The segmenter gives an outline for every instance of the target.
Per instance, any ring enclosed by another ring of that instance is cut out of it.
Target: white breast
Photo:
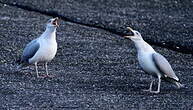
[[[38,41],[40,43],[40,47],[36,54],[30,59],[29,58],[29,63],[42,62],[48,62],[52,60],[55,56],[57,51],[57,44],[55,40],[43,39],[42,39]]]
[[[158,74],[159,74],[159,73],[156,67],[155,66],[154,61],[153,63],[152,54],[154,53],[144,52],[138,52],[138,58],[140,66],[141,66],[144,71],[149,73],[150,74],[155,74],[153,75]]]

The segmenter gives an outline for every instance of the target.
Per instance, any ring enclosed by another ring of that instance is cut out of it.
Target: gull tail
[[[182,88],[186,86],[185,85],[180,83],[181,82],[175,82],[175,84],[178,88]]]
[[[27,64],[20,59],[19,58],[16,62],[17,65],[16,69],[18,70],[22,69],[22,68],[27,66]]]
[[[178,89],[179,88],[184,88],[186,86],[183,84],[181,84],[178,78],[174,79],[174,78],[167,77],[163,77],[164,80],[171,83],[176,85]]]

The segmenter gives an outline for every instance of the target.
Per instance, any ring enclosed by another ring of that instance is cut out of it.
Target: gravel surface
[[[93,27],[102,28],[111,32],[122,35],[128,34],[126,27],[130,26],[140,31],[144,35],[144,39],[150,43],[159,46],[165,47],[170,49],[179,51],[185,53],[192,53],[193,49],[193,37],[192,39],[193,33],[192,29],[193,27],[193,0],[167,0],[163,1],[155,0],[107,0],[109,1],[103,0],[46,0],[46,2],[43,0],[42,1],[38,0],[0,0],[2,4],[5,3],[18,6],[28,10],[32,10],[46,14],[58,16],[63,18],[63,19]]]
[[[186,88],[178,89],[163,81],[161,85],[161,92],[158,94],[153,94],[141,91],[148,88],[151,81],[154,78],[147,75],[140,69],[136,57],[136,50],[133,44],[130,40],[122,38],[118,33],[106,30],[107,29],[111,30],[118,29],[117,31],[124,32],[119,30],[119,26],[125,27],[130,24],[141,32],[145,39],[159,42],[176,39],[171,45],[177,44],[182,45],[191,43],[191,39],[189,35],[181,37],[182,33],[178,36],[159,37],[159,41],[151,35],[155,34],[162,35],[163,27],[154,27],[155,32],[148,33],[143,30],[147,29],[151,29],[147,26],[140,27],[145,21],[147,25],[152,22],[144,20],[129,21],[126,17],[126,24],[112,22],[112,26],[103,24],[103,20],[89,16],[86,17],[85,13],[90,13],[94,10],[93,14],[100,12],[98,16],[105,20],[109,20],[104,15],[106,9],[99,11],[98,7],[110,6],[115,7],[114,11],[118,10],[118,13],[112,12],[108,15],[113,15],[120,19],[121,15],[122,8],[132,6],[133,3],[124,1],[119,3],[119,1],[110,2],[100,1],[95,3],[94,0],[90,2],[78,1],[67,1],[61,0],[52,5],[58,8],[45,8],[48,12],[52,9],[57,12],[61,12],[65,17],[69,17],[72,21],[67,21],[61,20],[60,26],[57,30],[58,52],[54,60],[48,65],[49,73],[56,76],[53,78],[37,78],[35,72],[33,65],[20,71],[16,71],[16,65],[15,61],[19,58],[25,45],[31,40],[39,36],[45,30],[45,22],[52,17],[45,14],[35,12],[4,4],[0,4],[0,77],[0,109],[53,109],[76,110],[128,110],[171,109],[193,109],[193,93],[192,68],[193,62],[192,55],[173,51],[163,47],[153,46],[158,52],[162,54],[168,59],[177,75]],[[187,20],[187,24],[191,27],[191,21],[188,17],[184,19],[178,16],[172,21],[161,16],[157,16],[156,19],[164,20],[165,22],[169,22],[167,28],[171,29],[165,34],[174,32],[178,30],[175,23],[175,19]],[[26,1],[23,4],[39,9],[44,9],[51,1],[38,3],[36,0],[34,2]],[[146,8],[149,2],[141,4],[136,1],[137,10],[142,7]],[[76,18],[82,15],[81,23],[71,22]],[[84,24],[92,23],[92,21],[101,21],[97,24],[92,24],[92,27]],[[10,0],[0,0],[1,2],[14,3]],[[170,1],[161,3],[169,7]],[[141,12],[151,11],[151,9],[145,10],[142,8]],[[43,67],[39,73],[45,74]],[[15,3],[21,4],[23,0],[19,0]],[[167,9],[175,12],[176,8]],[[142,19],[134,13],[133,16]],[[100,5],[96,4],[101,2],[105,4]],[[108,13],[112,10],[107,7]],[[156,9],[155,12],[152,16],[156,16]],[[180,5],[179,8],[186,8]],[[92,19],[90,22],[85,19]],[[180,31],[187,31],[180,28]],[[156,26],[160,26],[161,21]],[[137,19],[134,17],[128,19]],[[104,25],[105,30],[101,28]],[[171,4],[171,7],[176,6]],[[162,5],[155,5],[158,7]],[[69,9],[71,12],[67,13]],[[126,3],[131,5],[127,6]]]

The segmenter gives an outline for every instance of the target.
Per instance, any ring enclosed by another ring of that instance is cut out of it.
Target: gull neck
[[[56,39],[56,27],[46,27],[46,29],[44,33],[43,32],[42,37],[46,38],[47,39]]]

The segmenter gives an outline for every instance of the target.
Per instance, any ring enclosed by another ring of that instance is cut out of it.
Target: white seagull
[[[132,36],[125,36],[123,37],[131,39],[134,43],[137,50],[138,58],[139,63],[143,70],[147,73],[153,76],[159,77],[158,78],[158,86],[156,91],[154,91],[153,92],[152,87],[154,80],[152,81],[148,90],[144,90],[147,91],[148,91],[152,93],[158,93],[160,92],[160,88],[161,80],[162,79],[166,81],[174,84],[179,88],[183,86],[183,85],[179,83],[179,79],[175,74],[168,61],[160,54],[155,51],[148,43],[144,41],[141,35],[138,31],[131,29],[133,28],[128,27],[129,30],[133,32],[134,35]]]
[[[37,63],[41,62],[45,63],[46,73],[47,76],[49,76],[47,67],[47,63],[52,60],[55,56],[57,51],[56,32],[56,28],[59,26],[58,23],[58,17],[48,20],[48,21],[46,25],[46,29],[41,36],[33,40],[29,43],[26,46],[24,50],[20,60],[19,59],[20,64],[18,68],[25,66],[27,66],[31,64],[35,64],[35,66],[37,77],[40,77],[38,73]]]

